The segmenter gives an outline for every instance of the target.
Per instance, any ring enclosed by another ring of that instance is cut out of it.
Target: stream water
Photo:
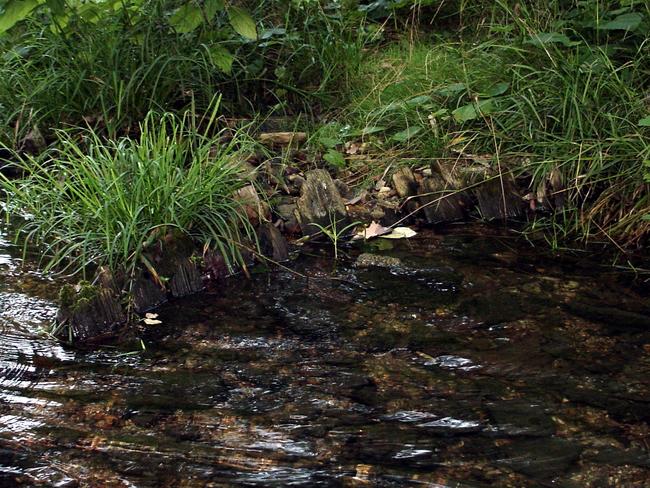
[[[71,350],[38,333],[53,318],[57,285],[21,264],[18,250],[0,239],[0,486],[117,487],[289,486],[572,487],[650,487],[649,427],[650,413],[650,300],[631,285],[629,276],[591,262],[549,258],[502,232],[464,227],[443,235],[423,234],[378,253],[399,257],[403,265],[391,268],[356,268],[345,258],[333,273],[331,256],[303,256],[292,266],[310,280],[285,271],[231,279],[214,290],[166,305],[159,312],[160,325],[143,326],[138,341],[87,351]]]

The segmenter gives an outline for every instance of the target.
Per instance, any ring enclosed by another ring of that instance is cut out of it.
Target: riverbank
[[[216,279],[237,271],[248,274],[251,264],[283,261],[288,255],[287,239],[301,244],[315,235],[337,255],[348,231],[369,238],[379,231],[362,231],[374,223],[384,228],[411,226],[410,231],[452,222],[480,220],[513,223],[533,242],[552,248],[612,249],[617,263],[636,267],[635,253],[642,254],[650,234],[650,196],[647,178],[650,157],[647,47],[648,6],[632,4],[620,9],[589,2],[530,4],[464,2],[425,7],[271,2],[247,5],[179,6],[154,1],[112,8],[100,1],[91,15],[83,5],[64,14],[48,5],[31,12],[7,10],[1,41],[5,54],[0,65],[1,140],[7,211],[24,219],[19,238],[41,247],[45,270],[81,276],[94,283],[64,291],[58,336],[74,337],[72,323],[87,315],[110,328],[135,312],[143,313],[172,296],[180,297],[204,287],[201,275]],[[87,333],[88,325],[79,325],[78,337],[103,335]]]

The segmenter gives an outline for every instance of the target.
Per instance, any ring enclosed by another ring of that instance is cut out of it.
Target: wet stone
[[[402,266],[402,261],[398,258],[394,257],[367,253],[363,253],[358,256],[355,262],[355,266],[361,268],[368,268],[372,267],[389,268],[399,267]]]
[[[555,434],[556,428],[555,424],[550,416],[546,413],[544,408],[539,405],[516,401],[503,401],[499,402],[489,403],[484,406],[495,424],[494,426],[497,430],[497,435],[502,434],[510,436],[550,436]]]
[[[510,322],[524,318],[526,314],[523,301],[523,297],[519,294],[507,291],[501,292],[481,292],[465,300],[460,305],[458,309],[467,315],[478,318],[487,325],[494,325],[506,322]]]
[[[556,438],[542,438],[533,440],[515,441],[504,446],[503,451],[507,456],[498,462],[518,472],[539,479],[548,479],[556,477],[570,469],[579,458],[583,449],[577,444],[567,440]]]
[[[275,226],[269,222],[267,222],[260,225],[258,232],[259,244],[262,255],[271,259],[275,262],[282,262],[288,260],[289,256],[288,244],[285,238]]]
[[[409,167],[403,166],[394,173],[392,177],[394,187],[400,198],[405,198],[416,195],[418,190],[418,186],[413,173]]]
[[[334,222],[339,230],[343,228],[349,223],[344,201],[339,192],[336,185],[328,172],[321,169],[306,172],[306,180],[301,189],[301,195],[297,202],[297,209],[302,230],[305,235],[313,235],[321,232],[319,226],[325,228],[331,227]]]
[[[630,329],[637,329],[650,330],[650,313],[648,315],[599,304],[585,301],[570,301],[566,303],[566,307],[571,313],[589,320],[594,320],[605,324],[615,329],[621,330]]]
[[[60,309],[57,315],[57,321],[58,325],[56,334],[59,338],[73,342],[83,342],[95,340],[109,336],[115,332],[116,328],[126,322],[126,315],[115,293],[110,289],[92,286],[83,282],[75,287],[67,285],[62,289],[60,297]]]

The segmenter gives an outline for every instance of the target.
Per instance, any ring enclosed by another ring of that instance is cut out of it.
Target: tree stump
[[[301,195],[297,202],[297,209],[303,234],[311,236],[320,232],[319,226],[326,228],[335,224],[338,229],[345,227],[349,222],[345,204],[333,180],[328,172],[322,169],[316,169],[306,173],[306,179],[301,189]]]

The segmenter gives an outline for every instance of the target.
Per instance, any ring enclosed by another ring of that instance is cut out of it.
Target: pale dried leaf
[[[381,235],[380,237],[388,239],[403,239],[412,237],[416,235],[417,233],[411,229],[407,227],[397,227],[389,234]]]
[[[353,238],[353,240],[368,239],[380,236],[387,233],[391,232],[391,229],[383,226],[377,222],[373,221],[368,227],[357,234]]]

